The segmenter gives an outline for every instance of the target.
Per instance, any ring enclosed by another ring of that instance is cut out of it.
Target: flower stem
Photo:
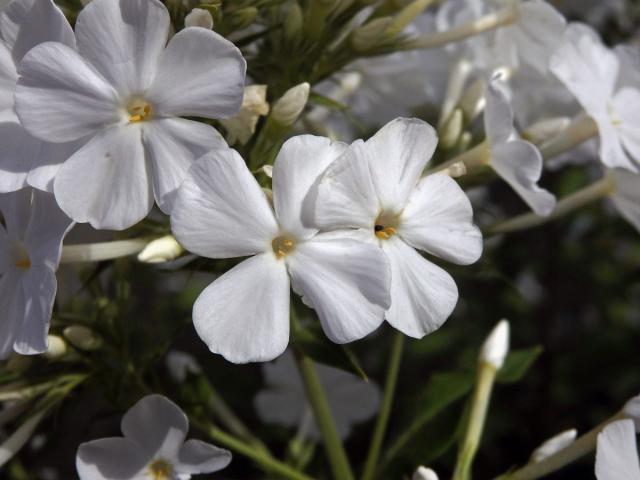
[[[370,480],[374,478],[375,473],[382,444],[385,434],[393,402],[401,359],[404,343],[404,334],[397,332],[394,338],[389,360],[389,365],[386,377],[383,401],[381,407],[376,423],[373,436],[366,461],[362,480]]]
[[[550,215],[543,217],[539,216],[532,212],[514,217],[508,220],[489,226],[486,232],[489,235],[493,235],[513,232],[535,227],[556,219],[568,214],[588,204],[603,198],[613,192],[615,185],[611,177],[607,176],[594,183],[560,200]]]
[[[453,158],[426,171],[424,176],[436,173],[448,173],[454,170],[461,170],[466,173],[473,170],[481,167],[490,163],[491,156],[490,147],[487,141],[485,141]]]
[[[297,352],[298,367],[303,380],[308,400],[313,410],[316,422],[319,428],[323,438],[325,447],[334,476],[335,480],[354,480],[354,476],[335,425],[325,393],[312,360],[301,352]]]
[[[594,120],[583,112],[583,113],[577,116],[567,128],[540,146],[540,151],[544,159],[547,160],[572,149],[592,138],[598,134],[598,129]]]
[[[74,245],[67,245],[63,246],[60,263],[92,262],[110,260],[139,253],[149,242],[150,238],[138,238],[140,239],[123,240],[108,242]]]
[[[492,389],[497,371],[494,365],[481,361],[479,366],[476,384],[473,396],[470,414],[464,439],[460,447],[453,477],[453,480],[468,480],[470,477],[471,466],[479,445],[486,418]]]

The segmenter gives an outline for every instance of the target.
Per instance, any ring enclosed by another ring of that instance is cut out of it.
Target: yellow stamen
[[[21,269],[28,269],[31,267],[31,263],[29,258],[24,258],[26,259],[21,259],[15,262],[15,266]]]
[[[170,480],[173,476],[173,466],[167,461],[163,459],[158,459],[149,465],[149,470],[150,474],[154,480]]]
[[[134,99],[129,103],[127,107],[127,111],[129,115],[129,122],[134,123],[144,121],[149,119],[153,114],[153,110],[150,104],[144,100],[140,99]]]
[[[397,232],[396,228],[392,227],[385,227],[381,225],[375,225],[374,229],[376,237],[380,239],[387,240],[392,236],[396,234]]]
[[[275,255],[278,259],[285,257],[293,251],[295,247],[295,242],[290,238],[286,236],[281,236],[276,238],[272,242],[272,248]]]

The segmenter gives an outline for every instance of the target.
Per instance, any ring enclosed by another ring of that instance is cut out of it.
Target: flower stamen
[[[295,244],[294,240],[289,237],[285,236],[279,236],[272,241],[272,248],[275,255],[278,259],[282,258],[290,254],[295,248]]]
[[[392,236],[396,234],[397,232],[396,228],[392,227],[386,227],[383,225],[376,224],[374,228],[374,230],[376,237],[383,240],[387,240]]]
[[[130,123],[135,123],[147,120],[153,115],[153,109],[149,103],[143,100],[139,99],[135,99],[128,104],[127,109],[128,114]]]
[[[167,461],[163,459],[157,459],[149,465],[149,470],[150,474],[154,480],[170,480],[173,476],[173,466]]]

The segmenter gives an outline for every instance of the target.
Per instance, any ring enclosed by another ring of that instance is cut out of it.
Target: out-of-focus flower
[[[267,363],[262,366],[267,388],[256,396],[254,403],[261,419],[288,427],[298,427],[298,432],[317,440],[321,438],[305,395],[304,386],[298,373],[292,353],[288,351],[272,363]],[[349,435],[353,424],[367,420],[376,413],[380,398],[379,388],[371,382],[365,382],[355,376],[338,369],[319,364],[316,367],[318,375],[323,386],[340,436],[344,439]]]
[[[458,184],[446,174],[436,174],[420,178],[437,145],[436,133],[430,125],[420,120],[400,118],[390,122],[366,142],[356,141],[328,168],[320,181],[316,206],[316,221],[320,227],[328,230],[350,228],[354,237],[379,246],[386,255],[391,266],[391,306],[385,315],[387,321],[397,329],[410,336],[419,338],[439,328],[455,307],[458,297],[456,284],[449,274],[420,255],[418,249],[459,264],[471,264],[480,257],[482,250],[482,235],[472,220],[473,213],[470,202]]]
[[[640,175],[621,169],[608,170],[612,182],[611,187],[611,192],[609,196],[614,206],[621,216],[625,219],[640,233]]]
[[[180,408],[165,397],[158,395],[150,395],[138,401],[124,416],[121,423],[121,429],[124,436],[100,439],[81,444],[76,457],[76,467],[81,480],[145,479],[162,480],[176,479],[187,480],[193,475],[214,472],[224,468],[231,462],[231,453],[199,440],[185,440],[188,429],[188,419]]]
[[[15,192],[0,195],[0,211],[4,218],[4,226],[0,226],[0,309],[3,313],[0,322],[0,358],[6,358],[12,349],[21,354],[31,354],[42,353],[47,350],[47,334],[57,287],[56,272],[60,258],[63,238],[72,226],[72,221],[58,208],[53,195],[28,188]]]
[[[438,480],[438,477],[435,471],[429,468],[423,467],[425,466],[420,466],[414,473],[411,480]]]
[[[545,441],[537,448],[533,452],[531,456],[531,461],[535,463],[540,462],[570,445],[574,442],[577,436],[577,430],[571,429],[562,432]]]
[[[26,54],[19,67],[20,78],[16,90],[16,110],[23,125],[33,135],[50,142],[66,142],[86,137],[89,141],[61,166],[54,181],[54,189],[58,203],[71,218],[104,229],[125,229],[141,220],[151,209],[154,198],[163,211],[170,212],[176,190],[193,161],[213,148],[226,146],[221,136],[209,125],[179,118],[186,115],[213,118],[229,117],[237,113],[241,104],[246,64],[239,50],[220,35],[202,28],[186,28],[176,34],[165,47],[170,27],[169,12],[159,0],[94,0],[79,13],[75,28],[78,47],[77,51],[64,44],[52,42],[39,45]]]
[[[600,140],[600,159],[609,168],[622,168],[639,173],[640,167],[640,92],[637,85],[626,84],[625,79],[629,77],[621,74],[620,61],[615,52],[607,48],[601,41],[597,33],[586,25],[573,24],[568,27],[562,42],[551,58],[550,67],[553,73],[565,84],[597,126]]]
[[[171,376],[176,382],[180,383],[184,382],[188,374],[198,374],[202,372],[202,370],[195,357],[185,352],[173,350],[167,354],[166,361],[167,368]]]
[[[271,360],[285,351],[289,337],[290,286],[303,297],[305,303],[316,310],[326,334],[333,342],[344,343],[364,337],[378,327],[389,304],[389,268],[385,257],[379,249],[352,239],[349,232],[323,234],[313,225],[314,185],[319,176],[348,146],[324,138],[304,135],[291,138],[284,144],[275,161],[273,171],[273,207],[238,153],[230,149],[213,151],[196,163],[179,191],[171,220],[172,229],[178,241],[190,251],[209,258],[251,257],[222,275],[201,293],[193,308],[194,324],[199,335],[211,350],[236,363]]]
[[[596,476],[598,480],[640,480],[640,465],[636,443],[636,432],[633,421],[629,420],[620,420],[610,423],[598,436],[595,469]]]
[[[235,116],[228,119],[219,120],[225,128],[227,132],[226,139],[229,145],[234,145],[236,142],[244,146],[255,132],[256,126],[260,116],[266,116],[269,112],[269,105],[266,99],[267,85],[252,85],[245,87],[242,105],[240,112]]]
[[[59,358],[63,356],[67,353],[67,345],[63,338],[59,336],[55,335],[48,335],[47,339],[48,349],[44,352],[44,356],[52,360]]]
[[[66,340],[73,346],[81,350],[90,351],[98,349],[101,344],[101,340],[90,328],[80,325],[72,325],[65,328],[63,334]]]
[[[213,29],[214,23],[211,13],[207,10],[199,8],[194,8],[185,18],[185,27],[201,27],[209,30]]]
[[[508,320],[501,320],[494,328],[485,341],[481,349],[479,357],[480,362],[486,363],[492,366],[498,371],[503,365],[509,349],[509,342],[510,330]]]

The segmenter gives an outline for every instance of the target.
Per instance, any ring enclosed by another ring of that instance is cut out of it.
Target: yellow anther
[[[295,242],[290,238],[285,236],[281,236],[276,238],[272,242],[272,248],[275,255],[278,259],[285,257],[293,251],[295,247]]]
[[[127,107],[127,111],[129,115],[129,122],[134,123],[143,121],[149,119],[153,114],[153,110],[150,104],[145,101],[141,99],[134,99],[129,103]]]
[[[15,266],[21,269],[29,269],[31,266],[31,262],[29,258],[24,258],[26,259],[21,259],[15,262]]]
[[[173,466],[167,461],[163,459],[158,459],[149,465],[149,470],[151,477],[155,480],[171,480],[173,477]]]
[[[376,224],[374,228],[374,231],[377,238],[385,240],[389,239],[389,238],[397,233],[397,230],[393,227],[385,227],[381,225]]]

